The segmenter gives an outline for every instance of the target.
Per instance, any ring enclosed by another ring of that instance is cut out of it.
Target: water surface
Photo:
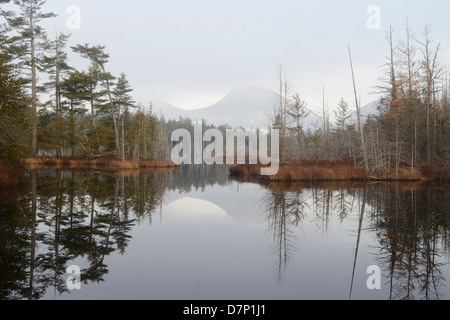
[[[263,185],[229,180],[226,166],[211,167],[192,166],[169,172],[152,172],[121,175],[106,175],[96,172],[51,171],[30,173],[30,182],[25,191],[0,199],[0,299],[63,299],[228,300],[395,299],[450,299],[449,244],[450,213],[449,188],[409,184],[277,184]],[[81,281],[80,290],[68,288],[67,266],[79,266]],[[367,284],[368,279],[373,280],[367,270],[371,265],[380,269],[380,288],[371,290]]]

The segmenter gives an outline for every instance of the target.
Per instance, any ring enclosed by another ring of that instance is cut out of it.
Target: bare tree
[[[330,149],[330,131],[329,126],[330,128],[329,114],[328,107],[325,101],[325,89],[323,85],[322,87],[322,99],[321,103],[322,109],[323,132],[323,138],[325,142],[325,151],[324,153],[328,159],[331,158]]]
[[[369,170],[369,167],[367,154],[364,136],[364,131],[362,126],[361,117],[358,99],[356,85],[353,67],[353,65],[350,47],[349,45],[348,47],[351,69],[353,81],[353,85],[355,97],[355,101],[356,105],[359,130],[360,134],[360,138],[363,156],[365,170]]]
[[[286,152],[287,130],[287,122],[286,124],[287,116],[287,109],[289,90],[289,85],[285,75],[283,71],[283,67],[280,63],[278,70],[279,90],[277,94],[277,98],[279,102],[279,112],[281,128],[280,158],[281,162],[286,160]]]
[[[436,83],[443,69],[438,62],[438,57],[440,50],[440,43],[433,47],[433,42],[430,37],[431,33],[430,27],[426,25],[423,35],[423,41],[416,40],[421,46],[421,50],[423,57],[422,63],[423,79],[423,90],[424,100],[426,107],[426,124],[427,146],[428,161],[430,164],[433,158],[432,151],[432,144],[435,145],[431,138],[431,118],[434,112],[436,88]]]

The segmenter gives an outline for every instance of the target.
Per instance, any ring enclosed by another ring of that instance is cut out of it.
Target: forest
[[[42,26],[44,20],[55,18],[55,14],[42,10],[46,0],[17,0],[15,12],[0,10],[0,134],[0,185],[16,180],[19,159],[40,157],[96,159],[105,154],[114,154],[118,160],[147,160],[170,161],[170,133],[177,128],[194,129],[191,119],[165,120],[163,115],[155,114],[150,101],[147,105],[133,101],[133,90],[125,72],[114,76],[108,71],[110,56],[105,46],[85,43],[69,46],[70,34],[57,33],[53,38]],[[273,115],[269,118],[270,128],[280,130],[280,161],[298,171],[306,162],[326,161],[326,165],[344,163],[346,167],[364,168],[364,176],[397,179],[408,170],[413,178],[422,178],[432,171],[443,179],[449,179],[448,166],[450,162],[450,126],[449,83],[445,62],[441,60],[441,46],[433,41],[430,27],[426,26],[420,35],[413,35],[407,26],[398,40],[399,35],[391,28],[386,35],[386,62],[375,89],[381,97],[377,114],[364,119],[358,116],[358,124],[350,123],[351,106],[355,105],[359,115],[359,103],[357,84],[351,63],[355,96],[355,101],[340,100],[332,108],[323,101],[322,126],[312,130],[304,130],[302,123],[307,105],[301,94],[292,92],[290,83],[280,67],[279,88],[275,90],[277,99]],[[80,71],[69,64],[68,53],[75,54],[89,66]],[[219,128],[223,132],[229,127],[225,124]],[[12,1],[0,0],[1,5]],[[212,127],[204,123],[204,130]],[[290,171],[288,179],[295,179]]]
[[[279,173],[270,179],[281,180],[324,180],[367,179],[394,180],[449,179],[450,149],[450,112],[449,95],[450,85],[446,65],[441,60],[441,45],[433,41],[430,27],[426,25],[420,37],[411,33],[407,24],[402,37],[398,41],[394,40],[397,36],[392,26],[386,36],[386,59],[379,82],[374,85],[374,89],[380,97],[377,108],[378,113],[364,118],[360,114],[360,105],[350,47],[348,48],[350,61],[348,69],[353,78],[354,100],[349,102],[342,97],[336,104],[331,113],[329,105],[325,101],[325,89],[322,101],[322,126],[312,131],[303,129],[302,121],[307,115],[307,103],[300,94],[291,92],[292,86],[280,64],[278,80],[279,88],[276,93],[277,103],[271,122],[273,128],[280,130],[280,159],[283,164]],[[232,173],[239,175],[254,175],[255,169],[245,165],[232,168]],[[351,105],[356,105],[357,117],[356,123],[350,119],[353,109]],[[358,174],[355,169],[365,169]]]

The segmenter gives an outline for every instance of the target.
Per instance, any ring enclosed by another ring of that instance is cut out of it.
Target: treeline
[[[449,99],[450,85],[445,65],[440,59],[441,53],[440,45],[432,41],[430,28],[426,27],[421,35],[416,37],[407,26],[403,38],[396,42],[394,38],[394,29],[390,29],[386,36],[386,61],[380,81],[374,89],[381,97],[378,106],[378,113],[365,118],[359,117],[361,125],[356,121],[351,121],[351,104],[355,103],[360,109],[360,102],[357,96],[357,79],[352,64],[348,67],[355,79],[355,101],[350,102],[343,99],[337,101],[332,114],[325,100],[325,89],[321,105],[323,122],[314,129],[306,131],[301,121],[307,116],[307,104],[300,94],[291,92],[291,86],[280,65],[279,78],[278,103],[271,122],[273,127],[280,130],[280,156],[284,162],[319,159],[330,160],[350,160],[360,164],[364,164],[375,174],[384,175],[396,172],[402,167],[412,168],[425,163],[447,166],[450,162],[450,106]]]
[[[59,33],[51,38],[42,27],[42,22],[56,15],[43,11],[46,0],[0,0],[2,4],[10,3],[16,7],[15,12],[0,9],[1,18],[0,33],[0,158],[5,165],[20,157],[47,155],[47,156],[96,157],[106,152],[118,153],[122,159],[145,159],[166,160],[170,159],[170,132],[185,127],[192,133],[193,124],[191,120],[185,119],[166,121],[157,117],[153,112],[151,104],[145,106],[132,100],[132,88],[125,74],[113,75],[108,70],[110,57],[104,46],[86,44],[68,45],[70,35]],[[407,27],[402,40],[395,42],[392,28],[386,35],[386,62],[380,82],[376,87],[381,96],[378,114],[362,119],[360,124],[350,120],[351,105],[360,103],[355,90],[355,101],[337,100],[332,113],[325,101],[325,88],[322,103],[322,123],[312,129],[305,130],[303,120],[307,114],[307,103],[300,94],[291,92],[291,86],[280,67],[278,101],[270,126],[280,130],[280,154],[282,163],[304,160],[349,160],[371,169],[375,175],[386,175],[406,167],[412,168],[424,163],[446,165],[450,163],[450,127],[449,84],[447,73],[440,58],[440,45],[432,41],[429,27],[417,38]],[[86,69],[80,70],[69,64],[69,52],[77,55],[87,63]],[[218,127],[224,133],[228,126]],[[210,127],[203,123],[204,131]]]
[[[43,11],[46,0],[14,0],[15,12],[0,9],[4,21],[1,26],[0,45],[0,157],[5,163],[9,163],[18,157],[48,155],[61,157],[66,156],[85,156],[94,157],[106,152],[117,152],[122,158],[147,159],[154,158],[158,151],[161,126],[157,117],[153,114],[151,104],[146,107],[134,101],[131,95],[133,90],[124,72],[116,76],[107,71],[110,57],[103,45],[79,44],[68,48],[70,35],[59,33],[52,39],[42,27],[42,21],[55,17],[54,13],[47,13]],[[69,49],[87,62],[88,66],[86,70],[79,70],[70,65],[68,57]],[[1,0],[0,3],[8,3],[10,0]]]

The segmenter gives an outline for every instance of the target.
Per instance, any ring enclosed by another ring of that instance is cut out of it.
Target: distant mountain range
[[[376,100],[360,108],[360,111],[361,119],[364,123],[366,121],[368,116],[373,115],[379,114],[378,107],[380,104],[380,100]],[[350,118],[350,122],[355,123],[357,122],[357,112],[356,110],[351,113]]]
[[[196,120],[204,119],[208,124],[217,125],[228,124],[233,128],[242,127],[246,129],[269,128],[270,117],[274,112],[277,105],[276,96],[272,90],[260,85],[242,85],[233,90],[224,98],[218,102],[208,107],[194,110],[184,110],[162,100],[152,100],[153,106],[153,110],[158,116],[162,114],[166,120],[176,120],[181,117]],[[322,126],[322,117],[308,108],[308,116],[302,120],[304,130],[312,129]],[[376,110],[377,102],[374,102],[361,109],[362,116],[366,116]],[[356,118],[356,110],[352,116],[352,120]]]

